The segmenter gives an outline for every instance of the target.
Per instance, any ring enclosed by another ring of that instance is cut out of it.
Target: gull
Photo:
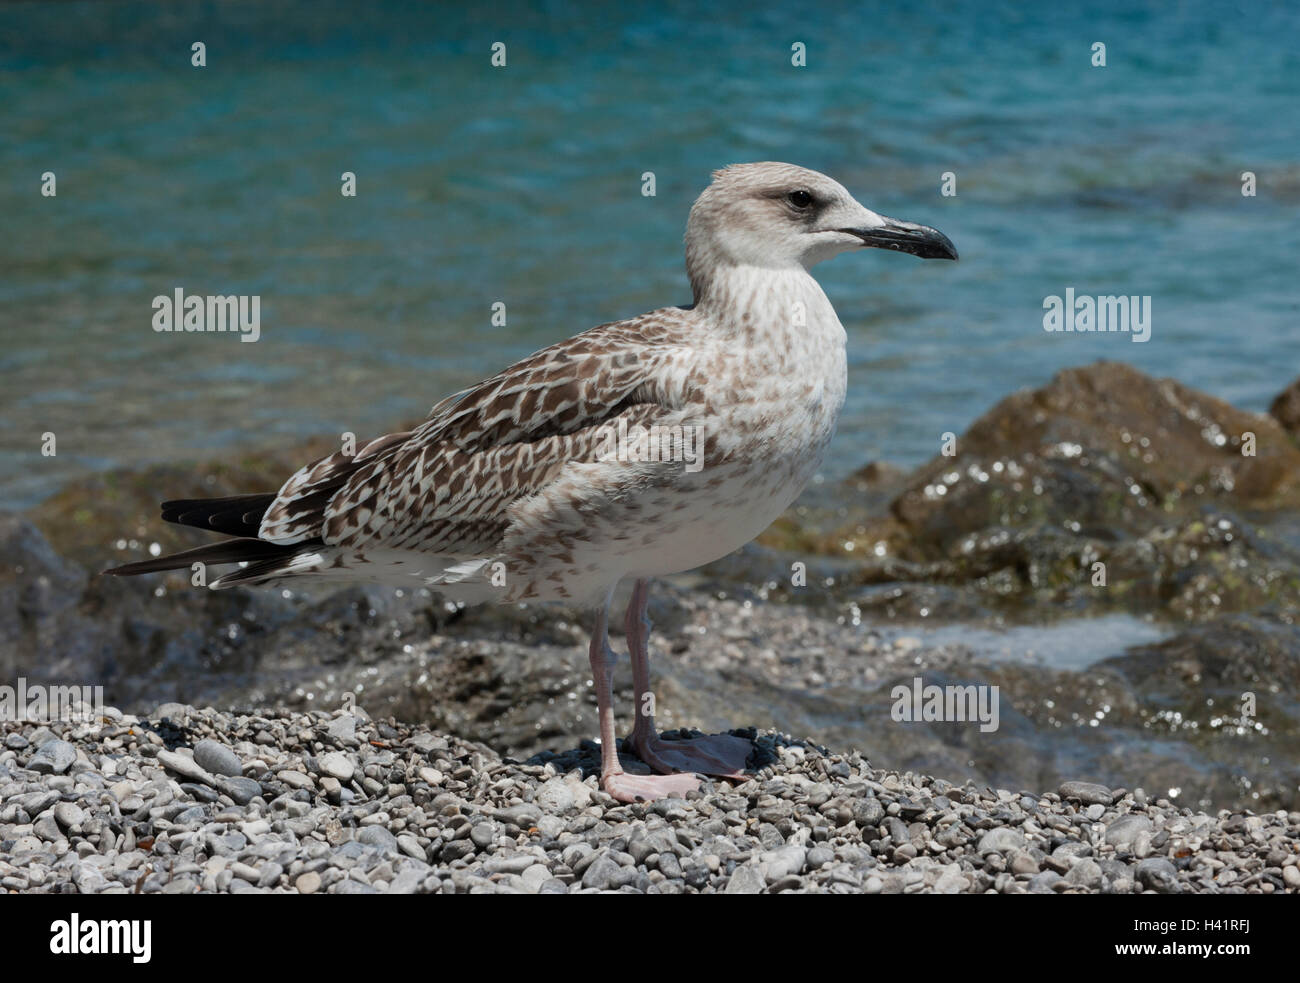
[[[162,503],[162,519],[228,535],[222,542],[105,571],[126,576],[204,564],[239,564],[210,583],[211,589],[315,580],[425,586],[463,603],[565,601],[594,613],[589,658],[597,701],[603,790],[624,803],[690,793],[704,775],[742,781],[752,744],[729,734],[667,740],[656,729],[648,659],[650,579],[693,569],[731,553],[757,536],[792,503],[819,467],[833,435],[847,389],[846,333],[810,268],[843,252],[877,246],[925,258],[958,259],[953,243],[934,228],[884,217],[858,203],[841,184],[815,171],[782,162],[734,164],[716,172],[689,212],[684,252],[694,302],[600,325],[553,345],[438,403],[419,427],[373,439],[353,454],[335,453],[302,467],[275,492]],[[614,590],[625,579],[633,583],[624,623],[636,699],[630,746],[652,774],[626,773],[618,757],[612,694],[615,655],[607,635]]]

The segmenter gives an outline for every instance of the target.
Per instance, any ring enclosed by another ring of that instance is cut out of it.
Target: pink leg
[[[744,769],[753,745],[749,741],[729,735],[716,735],[680,740],[663,740],[655,727],[653,694],[650,687],[648,657],[648,637],[651,624],[648,614],[649,581],[642,579],[636,582],[625,616],[625,629],[632,665],[636,705],[635,723],[631,741],[641,759],[658,773],[690,772],[729,778],[745,778]]]
[[[699,780],[692,776],[679,774],[643,776],[626,774],[618,758],[612,704],[612,687],[613,667],[617,657],[608,644],[607,626],[608,604],[598,614],[591,641],[589,656],[597,696],[602,757],[602,787],[617,800],[625,802],[647,801],[666,796],[683,796],[699,787]]]

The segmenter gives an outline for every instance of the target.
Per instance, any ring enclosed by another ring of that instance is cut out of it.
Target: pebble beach
[[[752,777],[740,784],[712,783],[687,798],[620,804],[598,789],[596,744],[514,762],[477,743],[369,716],[357,706],[330,712],[228,712],[171,703],[142,718],[105,707],[98,724],[5,725],[0,772],[0,884],[6,892],[106,894],[315,893],[950,893],[1263,894],[1300,891],[1300,812],[1200,812],[1133,790],[1072,781],[1048,791],[996,789],[874,768],[860,753],[838,753],[770,731],[733,731],[753,741]]]

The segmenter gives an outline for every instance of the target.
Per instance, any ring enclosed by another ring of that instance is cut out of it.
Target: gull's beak
[[[949,238],[934,228],[877,215],[881,224],[867,227],[843,228],[838,231],[856,236],[861,239],[865,246],[882,248],[909,253],[925,259],[939,259],[958,260],[958,252]]]

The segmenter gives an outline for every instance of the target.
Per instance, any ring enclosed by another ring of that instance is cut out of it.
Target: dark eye
[[[788,202],[794,207],[798,209],[806,209],[812,206],[814,202],[813,197],[810,192],[801,189],[790,192],[787,196]]]

